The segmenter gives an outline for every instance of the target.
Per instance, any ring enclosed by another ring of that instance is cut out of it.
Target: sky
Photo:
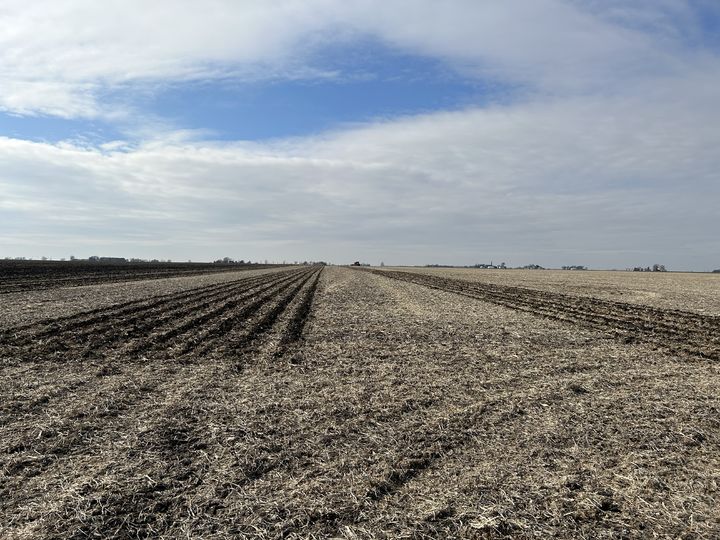
[[[720,5],[716,0],[286,0],[28,1],[0,0],[0,257],[116,256],[201,261],[226,257],[259,261],[324,260],[341,264],[358,260],[389,265],[498,263],[617,268],[663,264],[669,269],[707,271],[720,267]]]

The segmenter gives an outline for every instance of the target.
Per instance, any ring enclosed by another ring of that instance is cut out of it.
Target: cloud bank
[[[720,61],[700,22],[709,5],[679,0],[616,2],[538,0],[484,1],[285,1],[249,2],[62,2],[5,2],[0,15],[0,109],[12,114],[118,118],[133,114],[132,109],[106,98],[110,89],[125,88],[141,93],[149,85],[208,80],[344,76],[324,70],[323,50],[370,35],[392,48],[439,59],[467,78],[505,82],[518,90],[506,104],[389,119],[308,136],[269,141],[221,143],[166,132],[93,146],[72,142],[52,144],[0,137],[0,248],[9,254],[60,256],[102,254],[172,258],[328,259],[339,263],[360,258],[377,263],[466,263],[505,260],[511,264],[582,264],[611,268],[659,262],[676,269],[710,269],[720,266],[717,221],[720,196],[720,97]]]

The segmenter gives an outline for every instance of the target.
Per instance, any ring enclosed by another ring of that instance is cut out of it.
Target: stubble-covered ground
[[[311,267],[193,278],[167,289],[158,279],[156,295],[131,293],[144,283],[131,283],[125,304],[108,301],[101,285],[74,289],[83,299],[83,310],[9,318],[3,323],[0,383],[0,537],[386,538],[648,538],[712,538],[720,535],[720,402],[716,316],[633,304],[634,308],[555,295],[550,291],[467,286],[446,273],[446,281],[422,281],[411,275]]]

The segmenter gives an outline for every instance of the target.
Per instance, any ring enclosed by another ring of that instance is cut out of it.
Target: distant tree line
[[[479,263],[472,265],[459,266],[455,265],[430,264],[426,264],[425,267],[430,268],[465,268],[488,269],[506,269],[508,268],[505,262],[496,265],[491,262],[490,264],[484,263]]]
[[[655,264],[651,267],[634,267],[633,270],[635,272],[665,272],[667,271],[665,266],[661,264]]]

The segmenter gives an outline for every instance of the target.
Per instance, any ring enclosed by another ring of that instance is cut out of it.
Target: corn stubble
[[[189,279],[182,288],[163,289],[163,280],[156,280],[157,295],[135,295],[131,284],[127,301],[108,303],[101,286],[77,287],[85,309],[37,314],[0,327],[0,538],[43,538],[523,538],[712,538],[720,535],[720,379],[718,375],[718,316],[567,295],[507,284],[468,282],[448,273],[419,278],[417,273],[308,267],[223,275],[215,280]]]

